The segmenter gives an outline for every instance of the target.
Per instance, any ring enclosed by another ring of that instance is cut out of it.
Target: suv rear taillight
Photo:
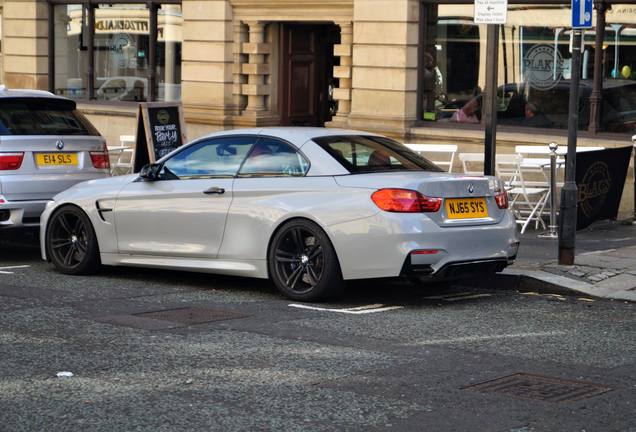
[[[93,167],[97,169],[110,169],[110,164],[108,150],[105,143],[101,152],[90,152],[90,155]]]
[[[505,189],[501,188],[495,191],[495,200],[499,209],[507,209],[509,205],[509,201],[507,192]]]
[[[0,170],[16,170],[20,168],[24,157],[24,152],[15,152],[13,153],[0,153]]]
[[[425,196],[416,191],[404,189],[380,189],[372,194],[371,198],[376,205],[381,209],[388,212],[412,213],[429,212],[436,212],[441,208],[442,198],[430,197]]]

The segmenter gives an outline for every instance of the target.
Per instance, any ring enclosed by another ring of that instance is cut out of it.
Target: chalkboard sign
[[[169,103],[156,102],[152,103],[141,103],[138,108],[137,117],[136,147],[133,160],[134,172],[139,172],[144,165],[155,162],[182,145],[186,142],[184,117],[181,105],[177,103]]]

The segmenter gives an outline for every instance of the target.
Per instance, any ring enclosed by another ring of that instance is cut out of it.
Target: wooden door
[[[322,126],[328,119],[328,91],[329,81],[332,80],[333,63],[331,59],[333,51],[333,41],[330,37],[330,26],[325,25],[283,24],[281,28],[281,40],[282,48],[281,52],[280,97],[281,125],[308,126]]]

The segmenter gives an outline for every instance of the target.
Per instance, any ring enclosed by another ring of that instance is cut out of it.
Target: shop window
[[[51,87],[55,93],[76,99],[94,99],[106,101],[140,102],[154,100],[180,101],[182,26],[181,8],[179,4],[151,4],[101,4],[91,3],[87,5],[71,4],[50,5],[53,9],[54,58],[52,70]],[[89,76],[91,61],[93,73]],[[154,56],[149,52],[154,49]]]
[[[507,24],[498,26],[500,40],[498,75],[498,123],[504,126],[561,129],[567,129],[570,80],[571,75],[570,28],[571,13],[569,5],[531,5],[509,4]],[[485,86],[486,72],[486,26],[473,24],[473,4],[424,4],[424,41],[421,78],[423,121],[454,124],[479,124],[482,120],[482,90]],[[607,15],[603,48],[601,117],[599,123],[599,131],[636,133],[636,5],[614,5]],[[584,47],[581,62],[581,76],[579,110],[579,129],[588,130],[590,120],[590,97],[593,87],[595,32],[593,28],[585,32]]]
[[[88,67],[87,31],[88,25],[87,8],[79,4],[70,4],[68,5],[55,5],[53,16],[54,23],[55,67],[55,72],[53,77],[55,94],[75,99],[88,98],[87,87],[87,78],[86,71]]]
[[[149,11],[144,4],[116,4],[112,5],[100,4],[95,13],[94,55],[95,59],[95,95],[97,100],[122,101],[148,101],[149,67],[148,63],[149,41]]]
[[[158,31],[156,77],[157,75],[156,90],[156,99],[160,101],[175,101],[181,99],[181,72],[182,20],[181,5],[164,5],[158,12]]]

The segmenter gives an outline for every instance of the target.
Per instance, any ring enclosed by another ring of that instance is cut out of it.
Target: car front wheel
[[[71,206],[67,206],[60,209],[53,214],[47,226],[46,244],[47,254],[56,268],[62,273],[74,275],[94,273],[100,265],[97,241],[92,225],[89,219],[81,209]]]
[[[293,300],[306,301],[316,301],[337,295],[343,289],[343,281],[339,264],[335,251],[328,237],[318,225],[308,220],[293,220],[282,226],[275,235],[270,248],[268,260],[270,276],[277,287],[282,293]]]

